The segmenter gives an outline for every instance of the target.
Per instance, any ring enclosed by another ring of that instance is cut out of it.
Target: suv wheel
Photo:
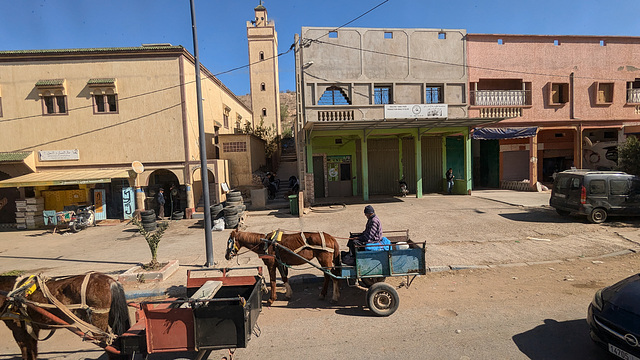
[[[588,216],[589,221],[593,223],[598,224],[603,223],[607,218],[607,213],[605,209],[601,208],[597,208],[592,210],[592,211]]]

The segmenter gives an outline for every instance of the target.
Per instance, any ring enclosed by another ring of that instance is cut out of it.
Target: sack
[[[220,217],[222,218],[216,219],[214,220],[212,230],[215,231],[222,231],[226,228],[225,227],[224,217]]]
[[[391,244],[390,240],[385,237],[383,237],[381,241],[369,243],[365,245],[365,250],[368,251],[386,251],[391,250]]]

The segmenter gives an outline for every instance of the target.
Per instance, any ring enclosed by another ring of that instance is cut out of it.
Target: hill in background
[[[296,94],[294,91],[288,90],[280,93],[281,115],[283,133],[289,132],[285,129],[291,129],[292,132],[296,119]],[[238,97],[250,110],[251,108],[251,99],[250,94],[246,94]]]

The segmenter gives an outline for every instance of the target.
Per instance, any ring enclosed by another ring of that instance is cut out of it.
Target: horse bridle
[[[227,246],[227,254],[231,254],[233,255],[229,258],[235,257],[238,253],[239,249],[236,242],[235,237],[232,235],[230,235],[228,239]]]

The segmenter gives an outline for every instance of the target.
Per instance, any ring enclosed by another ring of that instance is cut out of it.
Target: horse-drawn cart
[[[191,270],[187,272],[187,299],[172,299],[140,302],[136,311],[136,324],[120,337],[122,354],[133,357],[137,354],[148,355],[148,354],[187,351],[198,351],[197,359],[206,359],[213,350],[242,348],[246,347],[262,308],[261,290],[262,284],[262,267],[248,268]],[[227,276],[230,270],[251,270],[257,270],[257,275]],[[212,271],[221,272],[221,276],[207,276]],[[230,356],[234,353],[230,349]]]

